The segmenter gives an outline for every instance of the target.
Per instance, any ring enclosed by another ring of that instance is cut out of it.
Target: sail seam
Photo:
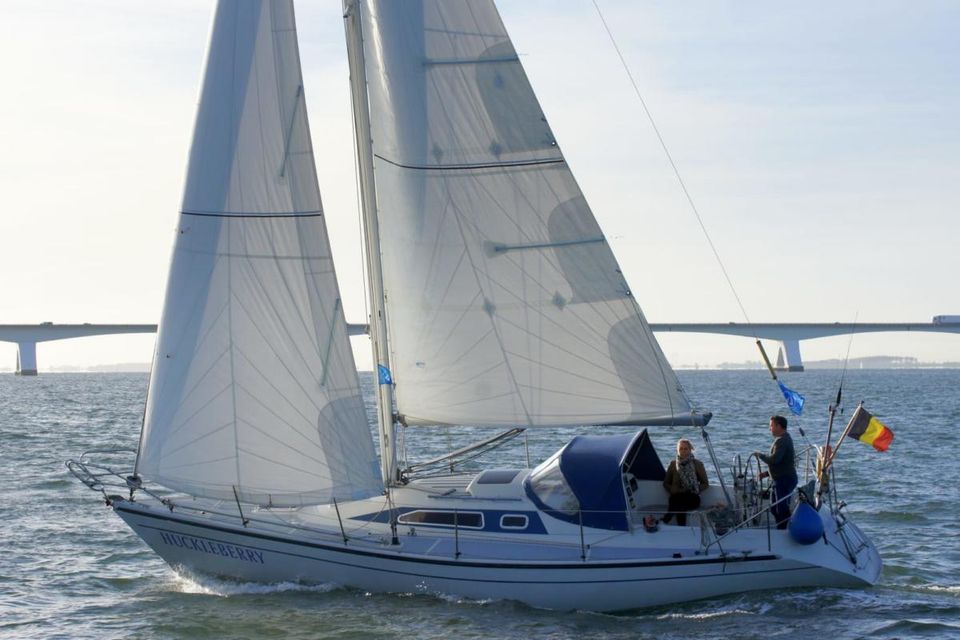
[[[491,313],[489,317],[490,327],[503,355],[503,361],[508,373],[509,382],[512,386],[513,392],[523,417],[528,425],[533,425],[532,414],[527,405],[527,400],[520,391],[519,384],[514,368],[509,358],[509,353],[496,321]],[[473,277],[481,293],[484,294],[484,284],[480,276],[481,271],[468,248],[465,252],[467,263],[471,269]],[[466,247],[469,243],[468,235],[464,228],[465,223],[458,209],[453,209],[453,220],[459,232],[462,243]],[[450,197],[449,190],[446,197]]]
[[[636,302],[627,290],[623,295],[632,301],[634,313],[644,327],[648,343],[654,342],[652,336],[646,326],[646,322]],[[659,361],[661,356],[656,358],[660,374],[664,384],[664,387],[667,391],[668,401],[670,405],[671,413],[675,413],[673,409],[675,401],[673,393],[669,391],[669,385],[666,379],[666,374],[663,369],[663,363]],[[620,315],[616,307],[622,305],[626,302],[621,300],[618,306],[614,300],[607,299],[601,302],[607,311],[614,314],[616,317]],[[549,258],[549,256],[544,256],[548,263],[555,269],[562,272],[562,267]],[[572,335],[573,338],[583,343],[592,349],[597,349],[596,345],[582,340],[576,335]],[[541,313],[539,319],[556,324],[549,316]],[[496,283],[503,287],[507,295],[516,295],[509,287],[505,287],[502,283]],[[512,219],[512,216],[509,216],[507,209],[498,203],[498,205],[502,212]],[[593,266],[597,268],[601,267],[598,259],[594,257],[593,262]],[[574,316],[583,318],[576,311],[572,311]],[[535,208],[532,202],[526,201],[531,208]],[[583,358],[571,352],[567,352],[572,355]],[[585,323],[589,327],[593,326],[589,323]],[[599,339],[603,336],[596,334]],[[629,304],[627,301],[627,308],[629,308]],[[596,311],[601,312],[598,308]],[[676,380],[675,375],[673,380]],[[683,395],[682,390],[680,395]],[[582,192],[579,194],[582,196]]]
[[[499,201],[493,193],[483,183],[478,183],[478,187],[495,203],[497,208],[503,215],[516,224],[518,224],[518,220],[510,213],[510,207]],[[579,313],[571,309],[571,314],[580,320],[586,328],[590,330],[598,339],[602,340],[606,338],[592,328],[592,324]],[[550,252],[545,252],[542,259],[557,273],[563,273],[563,268],[556,260],[551,258]],[[523,302],[510,287],[498,281],[494,281],[508,294]],[[521,197],[530,210],[537,211],[539,207],[521,192]],[[604,305],[610,313],[620,316],[609,299],[605,300]],[[548,182],[547,187],[559,203],[564,200]],[[595,256],[592,260],[592,266],[598,270],[602,270],[602,265]],[[545,289],[540,281],[534,281],[540,290],[549,295],[551,293]],[[563,326],[540,313],[542,319],[553,322],[557,327]],[[474,223],[472,226],[478,234],[483,234],[482,230]],[[573,181],[577,192],[582,198],[582,193]],[[517,268],[522,269],[521,263],[514,262]],[[512,261],[512,258],[506,257],[504,258]],[[579,340],[579,336],[573,336]],[[532,236],[528,236],[532,240]]]
[[[290,147],[294,126],[295,126],[300,103],[303,95],[303,86],[302,83],[298,86],[294,101],[294,105],[289,124],[286,134],[284,146],[284,154],[279,173],[280,178],[285,177],[289,156],[290,158]]]
[[[440,250],[441,244],[439,240],[451,209],[449,200],[444,203],[440,219],[433,237],[431,256],[426,273],[430,274],[440,284],[439,278],[440,274],[437,266],[440,262]],[[456,276],[464,260],[466,249],[460,251],[459,257],[455,265],[445,273],[446,282],[442,293],[437,296],[437,301],[446,301],[454,284]],[[442,312],[442,304],[436,304],[433,308],[429,319],[420,325],[420,330],[417,340],[417,344],[422,344],[430,338],[435,321]],[[445,341],[451,337],[456,328],[454,325],[450,330],[444,340],[439,346],[439,350],[443,350],[445,346]]]
[[[406,169],[422,171],[445,171],[464,170],[468,171],[475,170],[520,167],[549,165],[552,164],[564,164],[566,161],[562,158],[540,159],[521,161],[482,163],[452,164],[444,165],[420,165],[408,164],[394,161],[377,154],[373,154],[376,158],[394,166]]]
[[[259,212],[255,213],[241,212],[224,212],[181,210],[181,215],[186,215],[202,217],[235,218],[288,218],[311,217],[323,217],[323,210],[284,212]]]
[[[212,362],[208,368],[200,375],[195,384],[187,393],[180,398],[177,408],[174,410],[174,414],[185,405],[199,385],[223,357],[227,353],[225,348]],[[210,324],[208,329],[204,333],[195,343],[195,350],[198,350],[205,345],[207,339],[216,326],[220,318],[225,312],[227,307],[224,303]],[[166,359],[170,358],[171,353],[179,355],[181,344],[179,340],[174,348],[166,350],[164,355]],[[204,306],[195,302],[190,308],[196,310],[202,310]],[[156,392],[162,395],[166,389],[166,380],[164,383]],[[196,315],[196,311],[189,317],[192,318]]]
[[[250,390],[243,386],[238,384],[241,391],[248,396],[249,400],[259,406],[266,412],[291,431],[306,440],[310,446],[314,444],[310,437],[314,434],[302,431],[294,424],[289,420],[285,419],[276,412],[272,410],[267,403],[258,397]],[[274,435],[258,427],[256,423],[242,416],[237,421],[247,424],[251,429],[264,435],[267,439],[272,440],[288,448],[292,449],[302,456],[313,458],[305,450],[299,449],[285,443]],[[300,416],[305,424],[312,428],[311,421],[300,413]]]
[[[258,374],[262,380],[282,398],[288,402],[288,406],[306,422],[311,423],[312,419],[301,410],[274,382],[275,378],[272,379],[257,368],[253,360],[244,352],[238,349],[237,354],[249,364],[250,369]],[[284,369],[289,375],[288,383],[299,388],[303,395],[307,400],[312,408],[318,412],[322,411],[323,407],[316,404],[313,400],[313,396],[301,383],[297,377],[288,367]],[[264,404],[254,394],[244,389],[251,397],[256,399],[259,403]],[[278,358],[282,357],[271,348],[271,352]]]
[[[164,454],[166,458],[171,459],[177,454],[201,441],[212,437],[234,425],[236,421],[228,421],[216,427],[189,440],[180,443],[174,448],[165,450]],[[230,460],[234,458],[227,452],[225,457],[213,460],[206,460],[191,462],[185,462],[181,464],[175,464],[171,462],[165,462],[164,466],[168,471],[174,469],[199,466],[211,462],[221,460]],[[230,389],[227,386],[224,390],[217,394],[217,397],[221,396]],[[185,427],[188,423],[185,422],[181,424]]]

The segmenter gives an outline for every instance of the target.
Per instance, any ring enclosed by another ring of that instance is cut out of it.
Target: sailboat
[[[847,516],[830,486],[811,504],[818,528],[812,540],[775,527],[755,457],[716,473],[720,483],[707,489],[685,526],[655,522],[667,510],[663,465],[645,429],[687,425],[705,436],[710,414],[695,410],[657,343],[550,129],[492,0],[345,0],[344,6],[371,307],[368,328],[376,371],[377,427],[369,425],[344,315],[321,203],[305,101],[292,0],[221,0],[216,10],[139,445],[133,469],[121,467],[114,452],[89,452],[67,463],[157,553],[176,570],[248,581],[330,583],[372,591],[508,599],[546,608],[618,611],[751,590],[797,586],[863,586],[875,583],[882,565],[875,547]],[[534,468],[499,467],[472,473],[457,470],[456,460],[502,443],[529,428],[585,426],[584,432]],[[484,427],[503,432],[433,461],[407,461],[399,433],[414,437],[416,424]]]

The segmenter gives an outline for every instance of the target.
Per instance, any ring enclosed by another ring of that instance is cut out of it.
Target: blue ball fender
[[[809,504],[805,502],[801,502],[791,516],[788,526],[788,530],[793,540],[802,545],[808,545],[817,542],[822,536],[824,532],[824,527],[820,516],[814,508]]]

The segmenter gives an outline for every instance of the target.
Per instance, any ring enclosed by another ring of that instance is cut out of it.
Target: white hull
[[[351,538],[345,545],[336,530],[311,534],[283,532],[283,525],[240,525],[238,521],[204,515],[195,516],[121,499],[113,503],[117,514],[171,566],[192,572],[253,582],[331,583],[375,592],[443,594],[479,599],[510,599],[538,607],[565,610],[617,611],[694,600],[742,591],[807,586],[844,587],[866,586],[875,582],[882,564],[872,544],[859,549],[856,566],[838,549],[844,548],[838,539],[806,546],[793,542],[786,532],[770,531],[769,550],[767,529],[738,532],[725,543],[726,557],[716,549],[700,554],[684,541],[699,539],[699,530],[693,527],[663,527],[658,534],[631,533],[616,546],[590,545],[584,560],[579,545],[566,545],[549,552],[550,559],[524,559],[524,547],[533,548],[529,542],[517,543],[479,536],[457,541],[450,535],[399,535],[399,545],[391,545],[384,528],[364,539]],[[754,552],[729,552],[744,543],[754,546]],[[669,550],[682,549],[676,558]],[[677,547],[663,547],[672,540]]]

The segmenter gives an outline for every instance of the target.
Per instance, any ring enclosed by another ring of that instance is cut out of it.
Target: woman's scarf
[[[696,468],[694,462],[694,456],[691,452],[686,458],[677,457],[676,462],[676,467],[680,477],[681,485],[684,491],[687,491],[696,495],[700,492],[700,484],[696,474]]]

